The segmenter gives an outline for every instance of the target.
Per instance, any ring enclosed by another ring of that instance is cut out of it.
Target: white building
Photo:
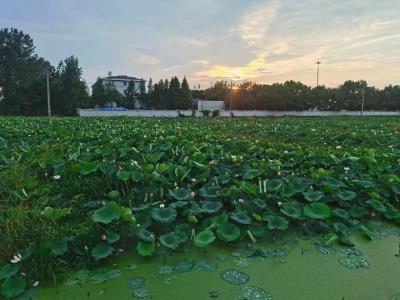
[[[208,110],[212,111],[214,110],[218,110],[222,111],[225,110],[225,105],[224,101],[217,101],[207,100],[197,99],[197,103],[198,111]]]
[[[140,89],[141,85],[144,86],[146,81],[143,79],[128,76],[124,75],[119,75],[117,76],[110,76],[102,78],[101,79],[104,85],[108,85],[109,84],[113,85],[116,90],[121,94],[125,96],[125,91],[126,91],[128,87],[130,82],[133,82],[135,86],[135,91],[136,93],[140,93]]]

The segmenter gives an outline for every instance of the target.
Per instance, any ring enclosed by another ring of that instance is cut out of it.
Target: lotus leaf
[[[173,250],[177,248],[178,248],[181,243],[181,236],[174,232],[171,232],[160,236],[160,240],[161,244],[168,248],[173,249]]]
[[[274,192],[280,190],[283,186],[283,181],[280,179],[271,179],[273,180],[268,180],[266,184],[266,189],[271,192]]]
[[[281,209],[280,211],[287,216],[295,219],[299,219],[302,215],[302,211],[301,210],[296,204],[291,202],[288,202],[283,204]]]
[[[114,200],[119,198],[120,196],[119,192],[117,191],[112,191],[108,193],[107,196],[109,199]]]
[[[287,229],[289,224],[289,222],[285,218],[280,216],[268,215],[266,218],[266,219],[268,223],[268,229],[272,230],[275,229],[281,230],[283,231]]]
[[[349,201],[353,200],[356,196],[356,195],[357,194],[352,191],[339,191],[335,193],[335,196],[339,198],[341,200],[345,201]]]
[[[204,187],[199,190],[199,195],[204,198],[214,198],[218,197],[218,193],[220,192],[221,188],[216,186],[206,186],[208,187]]]
[[[91,256],[97,260],[99,260],[107,257],[111,255],[113,251],[114,248],[112,246],[105,242],[101,242],[95,246],[91,251]]]
[[[131,173],[127,171],[118,171],[117,174],[117,178],[122,181],[126,182],[130,179]]]
[[[121,219],[127,222],[134,223],[135,221],[135,217],[134,217],[131,209],[127,207],[121,207]]]
[[[107,236],[107,242],[111,244],[118,242],[120,240],[120,236],[119,234],[115,232],[110,230],[111,231],[107,231],[106,238]]]
[[[311,191],[307,192],[303,192],[304,198],[308,201],[313,202],[318,201],[324,198],[325,197],[325,193],[321,191]]]
[[[179,201],[189,200],[193,198],[191,195],[191,193],[188,189],[184,188],[181,188],[177,189],[169,190],[169,195],[175,199]]]
[[[155,208],[151,211],[151,215],[154,220],[163,223],[169,223],[175,220],[177,216],[177,211],[173,208],[169,207],[167,208]]]
[[[6,264],[0,268],[0,281],[4,279],[6,279],[11,277],[16,274],[20,270],[20,266],[16,264]]]
[[[66,239],[64,238],[61,239],[56,241],[52,243],[52,250],[51,248],[52,253],[56,256],[61,256],[65,254],[67,252],[68,248],[68,244]]]
[[[366,201],[370,206],[371,204],[371,207],[380,212],[384,213],[386,211],[386,207],[381,201],[374,199],[370,199]]]
[[[7,298],[12,298],[17,296],[23,293],[26,287],[26,283],[25,280],[17,276],[15,276],[5,279],[1,286],[1,294]]]
[[[329,218],[331,214],[331,210],[327,204],[323,203],[316,202],[305,206],[304,209],[304,215],[313,219],[324,219]]]
[[[215,238],[216,238],[214,234],[211,230],[205,230],[197,234],[196,235],[194,239],[195,245],[198,247],[202,248],[206,247],[213,242],[214,242]]]
[[[251,232],[253,236],[258,237],[262,237],[266,235],[267,231],[266,227],[264,223],[254,222],[248,227],[248,228],[250,232]]]
[[[240,228],[237,226],[230,223],[226,223],[219,226],[216,232],[219,239],[226,242],[229,242],[237,240],[240,236]]]
[[[99,169],[100,165],[96,163],[86,162],[84,162],[79,165],[79,171],[81,175],[88,175],[95,172]]]
[[[146,257],[149,256],[153,255],[155,251],[155,242],[145,242],[139,241],[136,248],[138,253],[142,256]]]
[[[251,219],[248,215],[243,212],[236,212],[231,214],[231,219],[240,224],[249,225],[251,224]]]
[[[143,228],[141,228],[136,231],[136,233],[137,237],[141,240],[145,242],[150,243],[155,241],[155,237],[154,233],[147,230]]]
[[[202,206],[202,210],[206,213],[214,213],[220,210],[223,206],[222,202],[218,201],[204,201],[203,205]]]
[[[92,220],[95,222],[99,223],[108,224],[115,220],[118,220],[121,216],[121,209],[119,205],[114,201],[109,201],[111,202],[106,203],[106,205],[99,209],[94,212],[92,216]]]
[[[131,171],[131,177],[134,182],[138,183],[142,181],[143,180],[143,176],[142,173],[141,173],[137,171],[133,171],[132,173]]]

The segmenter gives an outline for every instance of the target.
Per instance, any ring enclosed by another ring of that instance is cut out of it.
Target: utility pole
[[[49,72],[48,70],[46,75],[47,83],[47,98],[48,112],[48,116],[51,117],[51,113],[50,98],[50,91],[49,76]]]
[[[317,64],[317,88],[319,85],[319,71],[321,62],[319,61],[315,64]]]
[[[362,100],[361,115],[365,114],[364,113],[365,97],[365,88],[363,88],[362,91]]]
[[[232,99],[233,86],[232,79],[230,85],[230,89],[229,104],[229,108],[231,114],[232,108],[232,103],[231,105]]]

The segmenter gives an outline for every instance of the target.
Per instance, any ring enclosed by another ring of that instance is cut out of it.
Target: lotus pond
[[[397,299],[395,278],[400,275],[400,264],[397,226],[400,220],[400,118],[369,117],[365,118],[346,118],[162,119],[120,118],[116,119],[40,118],[0,118],[0,293],[4,298],[83,299],[98,298],[209,299]],[[358,279],[365,290],[352,291]]]

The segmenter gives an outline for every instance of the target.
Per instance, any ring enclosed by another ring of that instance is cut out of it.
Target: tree
[[[52,111],[58,115],[75,115],[76,112],[76,108],[88,106],[88,98],[89,100],[88,90],[85,82],[82,78],[82,68],[80,67],[78,58],[74,56],[71,56],[60,62],[54,74],[51,85],[52,89]]]
[[[126,106],[129,108],[133,108],[135,107],[136,95],[136,89],[134,81],[130,81],[127,88],[125,92],[126,100]]]
[[[174,77],[172,77],[170,82],[167,94],[167,108],[172,109],[179,109],[180,103],[180,88],[181,88],[179,80],[176,76]]]
[[[103,106],[105,105],[109,102],[114,101],[119,105],[126,105],[126,98],[122,95],[115,89],[114,85],[108,82],[109,83],[104,83],[103,78],[102,80],[99,76],[96,81],[92,86],[91,105],[92,106],[98,106],[96,105]]]
[[[189,109],[191,108],[193,104],[193,100],[191,92],[186,77],[184,77],[182,81],[181,87],[180,89],[179,102],[178,109]]]
[[[46,77],[46,73],[51,70],[50,63],[37,56],[32,38],[27,34],[15,28],[5,28],[0,30],[0,86],[2,90],[2,98],[0,102],[0,113],[14,115],[36,115],[45,114],[47,110],[46,91],[45,87]]]

